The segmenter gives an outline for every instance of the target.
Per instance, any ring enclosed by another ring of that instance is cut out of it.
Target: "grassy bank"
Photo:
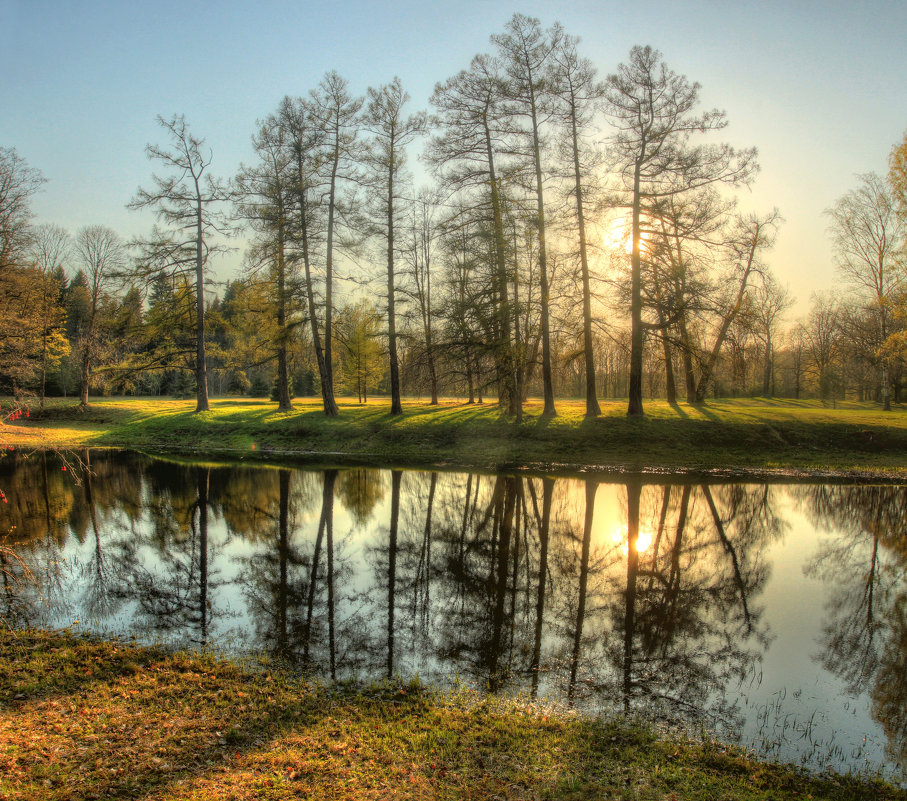
[[[309,685],[273,668],[250,670],[214,659],[57,634],[0,632],[0,793],[3,799],[229,799],[369,799],[373,798],[508,799],[789,799],[907,799],[907,793],[881,783],[841,777],[814,778],[787,768],[759,763],[728,747],[658,735],[648,728],[621,721],[606,722],[522,704],[465,696],[440,696],[412,686],[329,690]]]
[[[95,400],[87,411],[79,411],[74,401],[55,401],[45,410],[0,426],[0,444],[16,446],[113,446],[229,454],[247,457],[272,454],[304,456],[321,455],[322,459],[376,463],[439,464],[491,468],[514,464],[640,469],[650,467],[741,470],[752,469],[831,470],[907,476],[907,410],[884,412],[874,403],[844,403],[832,408],[815,401],[732,400],[696,406],[650,402],[644,419],[627,419],[624,401],[605,402],[601,418],[584,421],[582,402],[560,401],[557,418],[543,418],[538,403],[529,402],[523,424],[502,419],[495,406],[446,402],[434,407],[424,402],[405,402],[403,416],[391,417],[384,399],[361,406],[351,401],[342,402],[340,416],[329,420],[321,413],[319,403],[309,399],[297,400],[294,412],[278,414],[275,404],[255,399],[214,400],[211,411],[195,415],[193,401],[147,399]]]

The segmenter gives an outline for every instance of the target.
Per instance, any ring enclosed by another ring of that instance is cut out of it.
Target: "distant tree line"
[[[598,398],[628,398],[628,414],[643,414],[643,397],[700,403],[709,397],[748,395],[875,399],[887,408],[903,399],[907,346],[905,289],[907,205],[907,138],[891,152],[889,176],[866,175],[827,212],[840,278],[852,289],[845,296],[816,294],[807,318],[790,324],[785,315],[795,301],[765,261],[782,220],[776,209],[760,215],[739,213],[734,192],[755,180],[756,149],[738,150],[716,140],[727,121],[723,111],[700,109],[698,85],[670,69],[657,49],[638,47],[604,80],[562,27],[517,14],[463,70],[436,85],[428,110],[414,110],[398,77],[357,97],[338,73],[330,72],[305,96],[288,96],[258,122],[251,140],[253,157],[229,180],[212,175],[213,152],[180,115],[159,119],[165,143],[146,148],[158,170],[128,205],[153,211],[157,222],[146,237],[128,242],[101,224],[70,234],[56,225],[34,225],[29,204],[45,178],[10,148],[0,148],[0,393],[75,396],[86,406],[92,393],[195,395],[198,410],[207,409],[209,393],[268,395],[285,411],[295,395],[319,395],[326,415],[337,415],[337,395],[389,395],[391,413],[400,413],[403,395],[496,402],[518,421],[528,396],[542,397],[545,415],[557,414],[556,398],[584,397],[588,417],[599,414]],[[214,288],[210,262],[235,240],[244,242],[242,273]],[[418,145],[424,170],[411,168]]]

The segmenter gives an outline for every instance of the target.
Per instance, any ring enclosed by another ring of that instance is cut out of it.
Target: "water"
[[[738,742],[762,755],[821,769],[852,770],[907,781],[907,487],[744,483],[708,484],[585,476],[581,479],[374,469],[327,470],[175,463],[127,453],[84,451],[66,455],[9,452],[0,462],[0,528],[25,564],[0,555],[0,616],[17,625],[81,628],[145,641],[278,658],[325,679],[414,678],[443,686],[461,682],[495,693],[522,694],[595,712],[628,712]]]

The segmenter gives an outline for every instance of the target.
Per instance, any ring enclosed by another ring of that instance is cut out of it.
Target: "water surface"
[[[180,646],[209,647],[232,654],[267,654],[327,679],[418,678],[444,686],[458,681],[495,693],[516,693],[596,711],[637,713],[671,724],[707,729],[768,756],[818,767],[877,772],[904,782],[907,753],[907,489],[895,486],[742,483],[708,484],[585,476],[581,479],[377,469],[322,470],[175,463],[127,453],[84,451],[75,454],[9,453],[0,463],[0,527],[30,569],[34,581],[23,581],[19,564],[4,561],[0,615],[19,625],[80,628]]]

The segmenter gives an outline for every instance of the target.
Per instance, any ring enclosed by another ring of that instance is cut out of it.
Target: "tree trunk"
[[[40,378],[40,396],[39,407],[43,412],[45,403],[46,381],[47,347],[47,330],[45,325],[42,334],[42,352]]]
[[[196,413],[209,410],[206,364],[205,335],[204,263],[203,214],[201,197],[197,178],[196,180],[196,313],[197,340],[196,347],[196,380],[197,400]]]
[[[891,411],[890,383],[889,364],[887,357],[883,356],[881,362],[881,377],[883,388],[883,411]],[[880,295],[878,299],[880,311],[881,335],[882,344],[886,342],[888,335],[887,318],[886,313],[885,298]],[[883,281],[883,266],[880,259],[879,267],[880,281]]]
[[[665,373],[666,395],[667,402],[672,405],[676,405],[677,401],[676,394],[676,387],[671,350],[667,336],[663,333],[662,339]]]
[[[431,326],[431,312],[429,307],[425,329],[426,333],[426,355],[428,363],[431,397],[430,405],[438,405],[439,400],[438,395],[438,384],[433,345],[433,336]]]
[[[429,367],[430,391],[431,395],[430,405],[438,405],[439,401],[437,376],[433,356],[430,349],[428,353]]]
[[[278,303],[277,314],[278,336],[280,337],[277,354],[278,368],[278,410],[285,412],[293,409],[289,388],[289,381],[287,351],[286,308],[286,267],[283,242],[278,243],[277,266],[278,276],[277,299]]]
[[[498,377],[502,390],[499,394],[505,413],[515,415],[517,423],[522,421],[522,400],[517,391],[515,370],[516,360],[512,349],[511,330],[512,323],[508,287],[506,261],[506,252],[500,195],[494,161],[490,130],[486,124],[484,129],[494,236],[498,297],[498,345],[497,363]]]
[[[883,357],[881,365],[882,399],[884,411],[891,411],[890,381],[889,372],[888,360]]]
[[[80,361],[80,407],[85,408],[88,406],[88,400],[90,377],[90,361],[88,353],[89,344],[86,340],[84,344],[84,349]]]
[[[327,394],[330,398],[330,405],[325,401],[325,415],[334,416],[338,413],[334,399],[332,358],[333,282],[333,242],[335,218],[336,186],[336,181],[339,159],[339,139],[340,133],[337,129],[330,181],[327,230],[325,276],[324,371],[322,382],[326,382]]]
[[[425,270],[424,287],[421,296],[421,302],[426,354],[429,375],[431,398],[430,405],[438,405],[438,384],[433,341],[432,318],[432,306],[431,273],[430,266],[431,252],[430,243],[431,239],[424,222],[421,236],[423,256],[422,262]]]
[[[696,388],[696,403],[703,403],[708,385],[712,378],[713,371],[728,331],[742,305],[749,276],[753,266],[757,246],[759,242],[759,234],[758,229],[753,237],[749,252],[748,259],[742,276],[734,304],[723,319],[712,350],[702,365],[702,372]]]
[[[691,346],[685,320],[681,317],[678,326],[681,338],[683,370],[684,374],[686,395],[686,402],[692,404],[696,402],[696,383]]]
[[[634,171],[634,181],[632,215],[631,293],[631,343],[627,415],[632,416],[640,416],[644,414],[642,399],[643,343],[641,281],[640,223],[641,209],[640,186],[640,166],[645,156],[645,148],[637,160]]]
[[[556,416],[554,396],[550,341],[549,298],[549,285],[546,244],[546,223],[545,219],[540,149],[535,94],[531,73],[529,79],[530,103],[533,143],[533,153],[536,181],[537,221],[538,232],[541,303],[542,372],[543,382],[543,416]]]
[[[299,195],[302,254],[305,276],[305,287],[312,338],[320,380],[324,414],[329,417],[338,416],[338,409],[334,395],[330,367],[323,349],[316,314],[309,251],[307,216],[307,204],[304,191],[300,190]],[[302,171],[300,167],[300,181],[302,181]]]
[[[571,93],[570,113],[574,169],[574,179],[583,294],[583,328],[586,406],[585,417],[590,418],[597,417],[602,413],[597,398],[592,333],[591,292],[590,276],[588,261],[580,161],[575,98]]]
[[[520,296],[518,253],[518,245],[516,231],[514,231],[513,252],[513,320],[513,363],[515,390],[521,404],[526,400],[526,390],[535,362],[535,357],[527,358],[519,318]]]
[[[387,216],[387,287],[388,342],[390,365],[391,405],[390,415],[402,415],[402,408],[398,360],[396,342],[395,301],[394,246],[394,231],[393,208],[394,189],[393,172],[395,168],[395,159],[392,144],[388,177]]]

